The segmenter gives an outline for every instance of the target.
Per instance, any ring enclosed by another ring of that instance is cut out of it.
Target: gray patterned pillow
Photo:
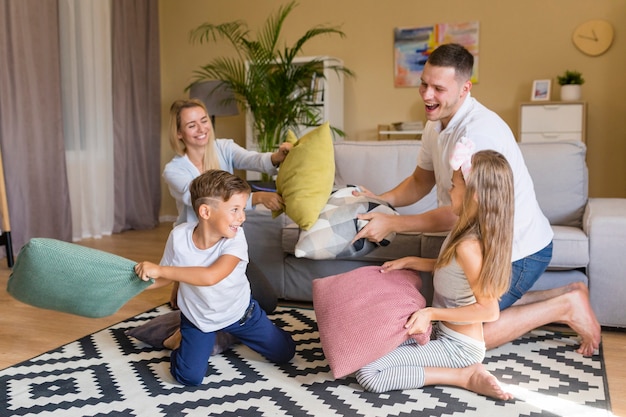
[[[381,242],[377,244],[364,239],[357,240],[353,245],[350,242],[368,221],[357,220],[357,214],[373,212],[379,212],[389,214],[398,214],[395,209],[385,202],[377,199],[362,196],[356,197],[352,195],[352,191],[356,189],[354,185],[334,190],[315,224],[308,230],[301,230],[294,252],[295,256],[313,259],[324,259],[347,258],[363,256],[372,251],[380,245],[386,246],[394,239],[395,233],[388,236]]]

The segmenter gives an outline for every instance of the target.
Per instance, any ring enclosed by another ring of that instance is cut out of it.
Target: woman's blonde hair
[[[197,99],[181,99],[173,102],[170,108],[169,141],[172,149],[177,155],[182,156],[186,153],[186,147],[182,139],[177,136],[181,129],[181,114],[182,110],[189,108],[199,107],[204,110],[208,118],[208,112],[203,102]],[[215,135],[212,125],[203,160],[203,172],[209,169],[219,169],[220,167],[218,158],[215,151]]]
[[[458,244],[468,238],[477,238],[481,245],[483,256],[482,268],[478,280],[477,291],[481,296],[500,298],[510,287],[511,263],[514,222],[514,185],[513,174],[509,164],[502,154],[492,150],[484,150],[475,153],[472,157],[471,170],[465,181],[466,189],[459,218],[450,235],[447,246],[443,250],[436,263],[435,268],[439,268],[448,264],[455,255]]]

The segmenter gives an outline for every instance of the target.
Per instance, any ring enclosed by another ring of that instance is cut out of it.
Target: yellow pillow
[[[282,196],[285,204],[284,210],[288,217],[304,230],[310,229],[317,220],[332,191],[335,173],[334,150],[332,136],[329,123],[327,122],[303,136],[296,142],[280,167],[276,181],[277,192]],[[295,140],[295,134],[289,130],[287,141]],[[273,211],[273,218],[284,212],[282,210]]]

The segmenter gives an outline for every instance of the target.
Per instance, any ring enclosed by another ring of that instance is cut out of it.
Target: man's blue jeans
[[[504,310],[512,305],[524,295],[534,284],[547,268],[551,260],[552,256],[553,245],[551,241],[547,246],[535,253],[517,261],[513,262],[512,267],[511,285],[508,292],[503,295],[499,303],[500,310]]]

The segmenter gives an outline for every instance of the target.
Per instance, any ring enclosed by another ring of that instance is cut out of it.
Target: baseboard
[[[177,220],[177,216],[169,215],[161,215],[163,216],[159,216],[159,222],[162,223],[172,223],[176,221]]]

